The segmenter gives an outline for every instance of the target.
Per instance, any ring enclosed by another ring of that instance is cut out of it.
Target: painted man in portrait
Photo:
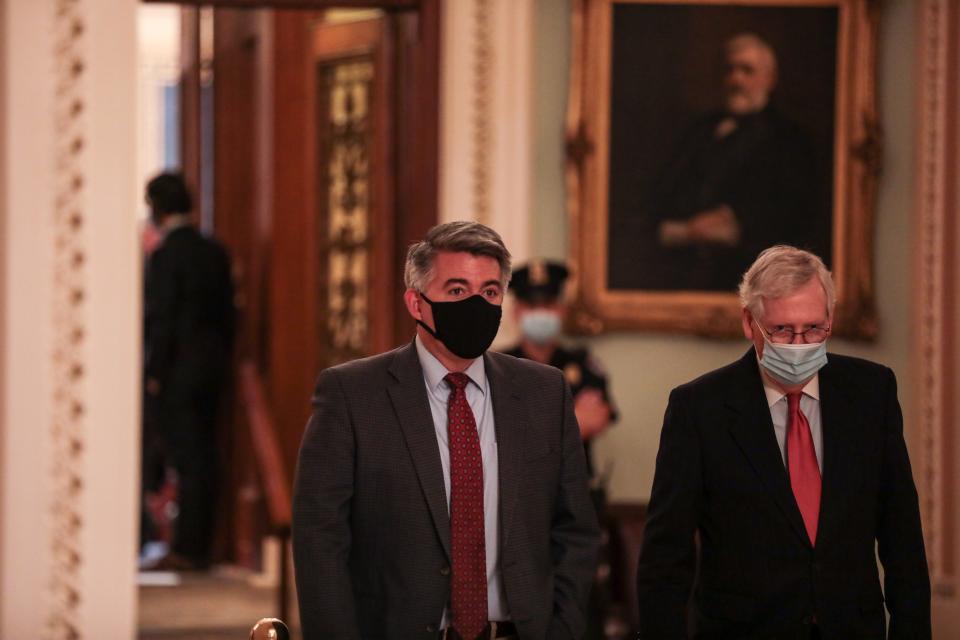
[[[802,126],[787,118],[770,101],[777,84],[777,59],[773,47],[753,33],[742,33],[727,40],[724,47],[723,107],[704,116],[687,131],[675,152],[652,185],[646,205],[648,226],[645,235],[654,273],[647,274],[648,282],[658,283],[648,288],[718,291],[733,291],[741,275],[765,247],[784,242],[817,249],[829,256],[829,211],[824,211],[812,140]]]

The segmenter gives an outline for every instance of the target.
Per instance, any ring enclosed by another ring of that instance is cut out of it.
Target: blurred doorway
[[[315,377],[321,368],[409,341],[414,329],[402,305],[402,266],[406,247],[437,221],[440,0],[341,1],[348,10],[320,0],[217,1],[216,8],[183,1],[178,6],[179,63],[175,91],[176,161],[196,196],[195,223],[230,249],[239,320],[233,378],[218,433],[222,462],[215,561],[252,569],[275,566],[274,582],[284,576],[281,563],[263,552],[266,537],[284,538],[289,518],[289,488]],[[281,615],[280,604],[252,616]]]

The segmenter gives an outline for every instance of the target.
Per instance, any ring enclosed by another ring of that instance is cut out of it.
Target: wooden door
[[[394,301],[399,297],[397,266],[399,215],[395,193],[396,175],[396,53],[390,14],[362,21],[330,23],[317,16],[308,19],[299,11],[278,11],[274,23],[273,198],[269,299],[267,383],[287,463],[292,470],[309,407],[313,383],[321,368],[391,348],[396,338]]]
[[[314,86],[317,160],[317,271],[320,275],[318,302],[319,367],[323,368],[393,347],[393,302],[398,293],[398,275],[394,270],[394,186],[392,152],[394,148],[392,98],[394,91],[393,44],[386,20],[382,17],[341,24],[318,24],[313,33]]]
[[[413,325],[402,304],[402,269],[406,245],[421,238],[437,219],[440,0],[421,0],[356,22],[330,22],[325,11],[299,9],[275,10],[213,9],[213,59],[202,60],[196,9],[185,9],[184,120],[184,167],[193,184],[211,195],[213,232],[227,244],[233,257],[242,322],[238,343],[238,360],[252,361],[263,382],[286,478],[291,480],[316,376],[326,366],[390,348],[413,337]],[[256,554],[262,494],[242,401],[236,401],[232,419],[223,425],[230,460],[224,481],[230,533],[234,558],[248,564]],[[204,119],[200,105],[204,78],[212,84],[210,117]],[[212,140],[208,154],[199,141]]]

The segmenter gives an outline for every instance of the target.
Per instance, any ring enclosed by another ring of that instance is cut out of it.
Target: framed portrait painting
[[[722,336],[740,332],[740,306],[735,292],[742,275],[763,249],[780,243],[811,250],[824,259],[836,279],[838,302],[834,318],[835,333],[867,339],[877,334],[872,273],[873,217],[881,145],[875,90],[877,3],[870,0],[749,0],[731,1],[574,0],[572,72],[567,127],[567,181],[576,294],[572,317],[575,329],[593,333],[609,329],[640,329]]]

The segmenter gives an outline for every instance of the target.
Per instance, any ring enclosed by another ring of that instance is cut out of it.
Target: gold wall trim
[[[915,357],[915,398],[914,421],[919,459],[917,472],[926,547],[934,593],[940,597],[954,597],[956,589],[954,514],[952,504],[955,479],[952,460],[955,449],[952,433],[953,412],[952,385],[954,366],[953,335],[957,317],[951,290],[954,272],[953,254],[957,248],[951,215],[957,202],[952,184],[960,178],[960,171],[956,167],[956,93],[960,86],[953,78],[960,69],[954,49],[959,31],[956,27],[957,7],[951,0],[922,0],[918,10],[917,192],[915,215],[915,331],[912,338]]]
[[[84,488],[84,428],[86,410],[84,349],[86,292],[85,283],[86,248],[84,229],[85,216],[84,205],[85,179],[83,164],[86,145],[84,87],[86,73],[84,3],[80,0],[56,0],[54,19],[54,44],[55,80],[53,104],[55,148],[53,219],[53,276],[51,438],[51,458],[50,547],[52,560],[49,587],[52,599],[44,635],[52,640],[81,638],[79,611],[82,603],[80,579],[82,552],[83,515],[80,510]]]
[[[473,143],[472,182],[472,201],[474,217],[478,221],[487,225],[490,221],[490,155],[492,134],[491,127],[491,103],[493,56],[490,0],[474,0],[473,11],[473,98],[471,119]]]

